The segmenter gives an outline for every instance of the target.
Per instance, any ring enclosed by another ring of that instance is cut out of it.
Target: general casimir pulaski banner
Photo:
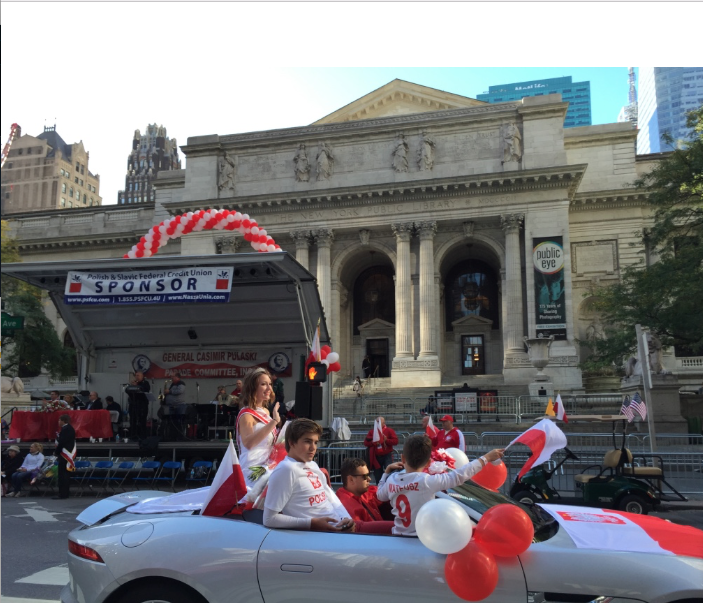
[[[100,273],[68,271],[64,300],[66,304],[96,305],[183,302],[216,302],[225,303],[229,301],[232,283],[232,268],[191,267],[187,268]]]
[[[556,340],[566,340],[566,320],[563,241],[561,236],[533,238],[533,257],[535,296],[536,320],[536,336],[547,336],[553,335]]]
[[[141,353],[134,357],[132,363],[134,371],[141,371],[150,379],[170,379],[177,371],[184,378],[216,379],[243,378],[256,367],[262,367],[280,377],[292,377],[292,365],[288,356],[283,352],[269,349],[264,351],[232,350],[165,351],[158,353]]]

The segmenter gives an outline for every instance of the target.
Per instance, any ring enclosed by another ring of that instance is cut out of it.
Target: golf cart
[[[664,480],[663,458],[654,456],[659,462],[659,467],[633,466],[633,454],[625,447],[627,421],[620,415],[577,415],[569,418],[573,420],[601,421],[612,423],[613,449],[606,452],[601,464],[588,466],[574,476],[576,496],[564,497],[550,485],[550,481],[555,472],[568,460],[579,461],[578,456],[565,447],[565,457],[553,468],[549,469],[546,463],[533,468],[524,475],[520,481],[516,479],[510,490],[510,496],[520,502],[530,504],[536,502],[551,502],[616,509],[638,514],[646,514],[664,500],[687,500]],[[616,443],[616,429],[618,421],[622,421],[622,443],[619,449]],[[677,498],[664,495],[661,488],[662,481],[676,494]],[[644,459],[652,455],[636,455]]]

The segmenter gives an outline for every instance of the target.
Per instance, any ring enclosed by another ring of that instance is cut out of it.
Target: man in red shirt
[[[394,430],[387,426],[383,417],[379,417],[374,421],[374,426],[369,431],[364,441],[364,445],[369,448],[370,466],[373,470],[376,482],[378,484],[387,466],[392,463],[393,448],[398,444],[398,438]]]
[[[343,486],[337,492],[337,496],[359,528],[359,531],[366,533],[381,533],[390,534],[393,526],[393,521],[384,520],[380,507],[386,504],[380,502],[376,496],[377,487],[370,485],[371,475],[364,459],[358,458],[346,458],[343,462],[341,468],[341,475]],[[368,526],[369,522],[373,522],[374,526]],[[386,512],[390,512],[389,506]]]
[[[429,436],[434,450],[438,449],[457,448],[463,452],[465,451],[463,434],[457,428],[453,426],[453,417],[450,415],[445,415],[440,419],[443,429],[438,431],[435,436]],[[430,417],[425,417],[423,420],[423,427],[426,427]]]

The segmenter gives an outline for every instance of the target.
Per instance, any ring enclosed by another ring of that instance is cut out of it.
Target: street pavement
[[[34,496],[27,498],[3,498],[1,506],[1,555],[2,569],[0,591],[3,603],[57,603],[62,588],[68,581],[67,556],[67,537],[70,531],[80,525],[76,520],[77,515],[96,500],[92,497],[72,498],[65,500],[54,500],[49,497]],[[667,503],[666,507],[651,514],[678,524],[689,525],[703,529],[703,495],[696,495],[687,502]]]

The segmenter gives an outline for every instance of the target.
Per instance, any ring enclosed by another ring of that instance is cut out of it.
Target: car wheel
[[[620,501],[618,507],[619,510],[635,514],[647,514],[649,510],[649,505],[643,497],[639,495],[626,495]]]
[[[114,603],[207,603],[207,601],[185,584],[158,583],[142,583],[129,588],[116,599]]]
[[[523,504],[529,505],[533,504],[542,500],[539,496],[528,490],[521,490],[512,495],[513,499]]]

